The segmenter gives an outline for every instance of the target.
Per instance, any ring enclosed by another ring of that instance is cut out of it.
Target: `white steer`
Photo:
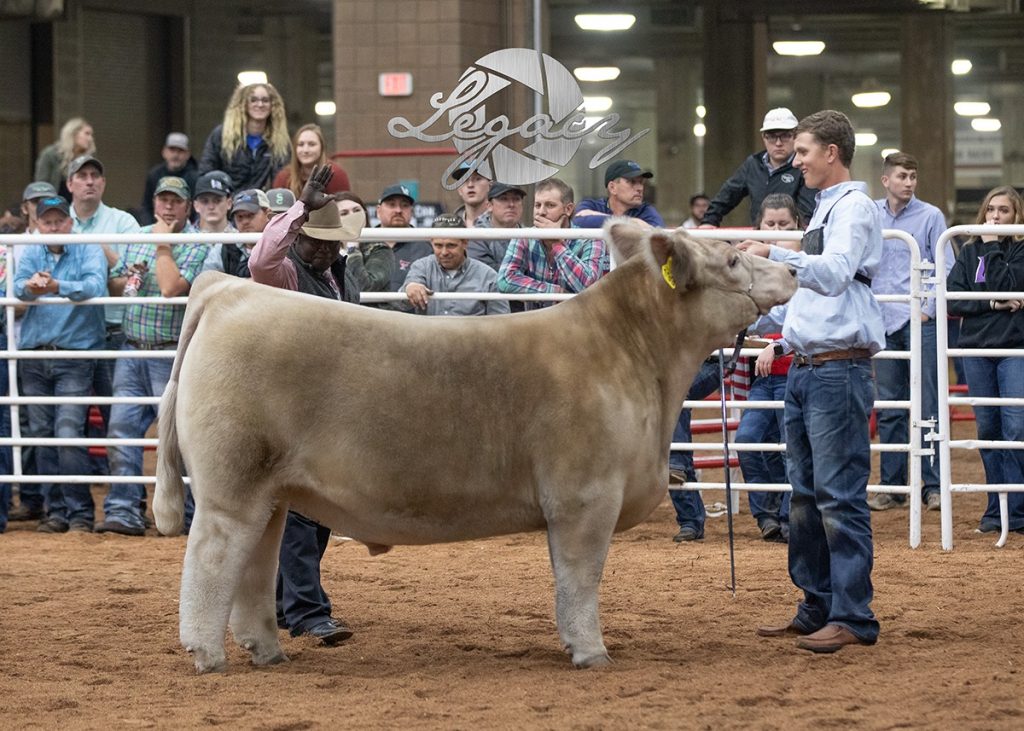
[[[424,318],[334,302],[221,275],[203,274],[192,289],[174,368],[160,406],[160,449],[154,510],[161,533],[179,534],[183,515],[182,457],[192,479],[196,510],[187,544],[181,587],[180,638],[201,673],[225,669],[225,628],[261,665],[284,660],[275,619],[275,572],[286,512],[290,507],[379,551],[398,544],[430,544],[546,529],[556,585],[556,617],[560,638],[575,665],[585,667],[609,662],[598,617],[598,588],[612,535],[642,521],[666,495],[668,446],[686,392],[701,363],[714,348],[729,345],[736,332],[796,292],[796,278],[787,267],[738,252],[726,244],[615,221],[605,229],[621,265],[593,287],[556,307],[521,314],[479,318]]]

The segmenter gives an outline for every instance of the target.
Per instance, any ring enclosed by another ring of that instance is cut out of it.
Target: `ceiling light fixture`
[[[951,62],[951,72],[955,75],[966,75],[972,70],[973,66],[972,62],[968,59],[956,59]]]
[[[777,41],[772,44],[774,50],[778,55],[789,56],[812,56],[819,55],[825,50],[825,43],[821,41],[815,41]]]
[[[954,103],[954,110],[959,116],[972,117],[983,117],[989,114],[991,110],[990,104],[986,102],[974,101],[960,101]]]
[[[699,138],[703,138],[706,134],[706,126],[702,123],[698,123],[693,126],[693,133],[695,137]]]
[[[620,74],[620,68],[612,66],[604,67],[577,67],[573,72],[576,78],[581,81],[592,82],[610,81],[618,78]]]
[[[237,78],[240,84],[244,86],[255,84],[264,84],[268,83],[268,79],[267,75],[264,71],[254,70],[246,70],[238,73]]]
[[[884,91],[871,91],[853,94],[851,98],[852,103],[857,107],[862,108],[873,108],[882,107],[888,104],[891,100],[891,93]]]
[[[635,16],[631,14],[605,14],[579,14],[575,16],[575,22],[581,29],[585,30],[606,32],[627,30],[633,26],[636,20]]]
[[[315,103],[314,111],[316,115],[326,117],[334,116],[336,112],[336,102],[329,100],[322,100]]]
[[[893,148],[889,147],[890,148],[883,148],[881,151],[881,156],[883,160],[891,154],[895,154],[901,151],[897,148]]]
[[[700,119],[704,119],[706,115],[706,107],[703,105],[698,105],[695,110],[696,116]]]
[[[995,132],[1001,130],[1001,121],[997,118],[978,117],[971,120],[971,126],[975,131],[984,132]]]
[[[611,97],[605,96],[584,96],[584,112],[604,112],[611,108],[612,104],[612,100]]]
[[[877,142],[877,135],[872,132],[859,132],[855,134],[855,143],[857,147],[867,147],[874,146]]]

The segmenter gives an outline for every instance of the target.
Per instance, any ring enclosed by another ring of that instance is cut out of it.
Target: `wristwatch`
[[[773,349],[775,357],[780,357],[784,355],[784,350],[783,345],[778,343],[774,343]]]

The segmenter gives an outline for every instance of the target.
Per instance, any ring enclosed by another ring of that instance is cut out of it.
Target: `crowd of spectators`
[[[145,297],[186,295],[199,272],[210,270],[251,278],[254,244],[219,243],[213,234],[262,232],[277,218],[294,211],[314,171],[324,170],[334,214],[370,225],[367,208],[344,170],[329,159],[322,129],[307,123],[289,137],[283,98],[269,82],[239,86],[231,95],[222,120],[207,136],[197,161],[187,135],[171,131],[144,182],[142,200],[132,214],[103,203],[107,175],[89,122],[77,117],[63,125],[59,139],[42,151],[20,205],[3,212],[3,230],[33,233],[208,233],[213,237],[201,244],[149,244],[31,245],[15,247],[14,294],[26,302],[53,295],[78,301],[105,295],[137,298],[131,304],[100,307],[29,306],[15,325],[21,350],[173,350],[180,334],[184,307],[144,303]],[[401,292],[407,298],[375,306],[429,316],[471,316],[508,313],[509,303],[501,299],[453,300],[434,297],[447,291],[546,295],[582,292],[610,270],[609,253],[600,239],[499,239],[433,235],[425,231],[421,239],[381,242],[338,241],[335,257],[342,263],[334,292],[355,303],[361,292]],[[528,187],[488,180],[469,161],[454,172],[462,205],[432,223],[437,229],[595,228],[611,216],[627,216],[648,227],[666,224],[644,193],[652,172],[633,160],[615,160],[604,169],[605,196],[577,201],[574,189],[556,177]],[[817,192],[805,184],[793,150],[797,118],[782,107],[768,111],[761,130],[765,149],[749,156],[712,199],[701,192],[691,197],[684,228],[714,228],[745,196],[750,198],[752,224],[772,228],[778,215],[793,219],[779,228],[795,228],[814,213]],[[144,485],[114,482],[106,495],[103,520],[97,523],[89,489],[82,484],[21,484],[15,504],[8,485],[0,495],[0,530],[10,520],[36,520],[40,532],[93,531],[143,535],[150,524]],[[169,375],[170,358],[48,359],[19,360],[19,392],[25,395],[159,396]],[[143,437],[157,415],[156,406],[120,404],[100,407],[102,428],[83,405],[33,405],[21,410],[23,434],[33,437]],[[882,180],[888,196],[876,202],[887,227],[902,228],[918,238],[928,261],[945,222],[937,208],[916,199],[917,162],[908,154],[887,157]],[[99,459],[83,447],[32,447],[22,450],[25,474],[83,474],[140,475],[142,448],[113,446]],[[969,241],[961,250],[949,287],[976,288],[988,278],[1011,290],[1024,287],[1017,238]],[[1015,333],[1020,323],[1019,302],[951,302],[950,311],[963,317],[969,341],[1020,347],[996,332]],[[776,399],[784,395],[789,352],[776,331],[757,366],[752,392]],[[1020,359],[1009,358],[967,371],[972,393],[1018,395]],[[415,193],[397,182],[384,188],[375,199],[380,227],[412,228]],[[765,540],[786,541],[788,512],[776,493],[754,494],[750,502]],[[887,241],[883,265],[872,286],[877,293],[910,292],[903,245]],[[697,491],[672,491],[682,541],[702,539],[705,511]],[[787,477],[780,457],[747,452],[741,461],[748,482],[779,482]],[[905,398],[909,377],[903,360],[875,365],[881,398]],[[1017,453],[982,450],[989,482],[1024,480]],[[784,441],[782,422],[769,412],[747,411],[743,440]],[[979,412],[979,426],[992,439],[1015,436],[1017,412],[990,407]],[[887,347],[903,349],[908,345],[907,307],[886,307]],[[883,441],[906,441],[906,411],[890,411],[879,419]],[[687,398],[702,398],[720,387],[717,361],[707,361]],[[883,458],[883,483],[897,485],[906,483],[906,455],[888,452]],[[688,452],[672,453],[670,483],[690,483],[698,479]],[[1010,187],[988,197],[1012,212],[995,220],[1020,220],[1020,199]],[[937,510],[937,462],[925,459],[926,507]],[[934,369],[934,306],[925,312],[925,367]],[[1024,503],[1011,496],[1012,528],[1024,528]],[[682,412],[673,441],[690,441],[690,415]],[[511,302],[512,312],[552,306],[552,301]],[[898,507],[900,495],[873,498],[871,509]],[[989,531],[998,519],[993,501],[979,526]],[[923,416],[933,418],[936,401],[932,381]],[[10,469],[10,449],[0,450],[0,470]],[[9,411],[1,409],[0,430],[9,435]],[[523,208],[532,198],[532,217]]]

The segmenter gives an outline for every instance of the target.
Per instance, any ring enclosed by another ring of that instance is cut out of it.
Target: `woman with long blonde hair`
[[[293,155],[290,163],[277,174],[273,183],[273,188],[289,188],[298,200],[313,169],[322,165],[329,165],[333,173],[325,192],[332,194],[351,190],[350,182],[346,172],[327,157],[326,144],[321,128],[315,124],[307,124],[299,128],[293,139]]]
[[[986,234],[971,239],[962,246],[947,280],[947,290],[951,292],[1024,292],[1024,236]],[[998,300],[952,300],[948,301],[948,313],[963,317],[957,347],[991,349],[1024,349],[1024,299]],[[963,363],[970,397],[1024,398],[1024,357],[974,357],[964,357]],[[978,440],[986,441],[1024,441],[1024,406],[974,406]],[[1012,186],[1000,186],[990,191],[982,203],[976,221],[980,225],[1024,225],[1024,200]],[[980,452],[988,484],[1024,484],[1024,450],[982,448]],[[1024,532],[1024,493],[1012,492],[1008,494],[1009,530]],[[981,533],[1000,530],[1000,516],[997,493],[988,493],[988,503],[978,528]]]
[[[199,166],[199,175],[214,170],[222,170],[232,179],[232,190],[237,191],[256,188],[265,189],[279,170],[287,164],[291,156],[291,145],[288,135],[284,102],[277,90],[268,82],[237,86],[229,100],[222,123],[212,130],[206,141]]]
[[[34,180],[49,182],[59,191],[66,182],[68,167],[72,160],[82,155],[95,155],[96,147],[91,124],[82,118],[76,117],[68,120],[62,127],[58,140],[42,150],[36,162]],[[63,194],[67,196],[66,187]]]

